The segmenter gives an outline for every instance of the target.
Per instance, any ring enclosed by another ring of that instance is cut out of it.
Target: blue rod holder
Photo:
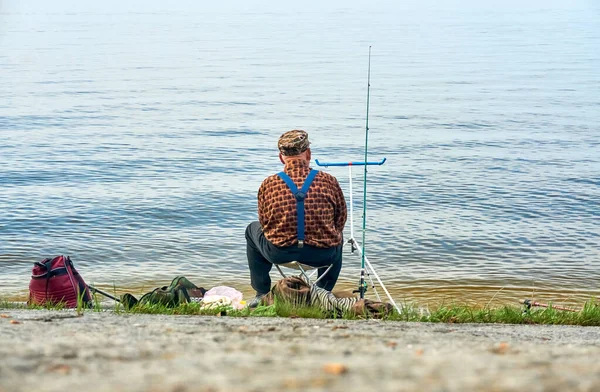
[[[386,162],[386,158],[384,158],[380,161],[356,162],[321,162],[320,163],[318,159],[314,160],[318,167],[319,166],[325,167],[332,166],[355,166],[376,165],[382,165]]]

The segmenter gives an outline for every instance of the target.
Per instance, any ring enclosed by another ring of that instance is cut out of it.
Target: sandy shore
[[[351,391],[519,391],[600,391],[600,327],[429,324],[398,322],[184,316],[140,315],[86,312],[81,318],[71,311],[0,310],[0,391],[59,391],[72,390],[95,391],[292,391],[316,390]]]

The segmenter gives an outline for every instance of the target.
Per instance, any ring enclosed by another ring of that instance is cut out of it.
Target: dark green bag
[[[202,298],[206,291],[203,287],[198,287],[192,283],[186,278],[182,276],[178,276],[172,281],[170,285],[157,288],[151,292],[144,294],[138,301],[132,294],[125,294],[121,297],[121,301],[127,310],[138,304],[142,305],[147,304],[158,304],[170,307],[175,307],[183,303],[195,302]]]

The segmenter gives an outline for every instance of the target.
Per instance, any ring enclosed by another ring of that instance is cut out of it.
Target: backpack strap
[[[45,296],[45,301],[48,302],[48,291],[49,283],[51,275],[51,269],[53,258],[45,258],[41,263],[41,264],[36,262],[36,265],[39,265],[46,269],[46,273]]]
[[[297,219],[297,229],[298,247],[301,248],[304,246],[305,230],[305,213],[304,202],[307,193],[314,179],[318,173],[318,170],[313,170],[311,169],[301,189],[299,190],[291,178],[283,171],[277,174],[286,184],[296,199]]]

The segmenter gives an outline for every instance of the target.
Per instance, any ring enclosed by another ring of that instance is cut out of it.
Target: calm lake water
[[[278,135],[292,128],[306,129],[312,138],[313,157],[327,162],[363,159],[368,47],[373,46],[372,60],[369,158],[387,158],[386,164],[368,171],[367,255],[398,301],[486,303],[491,300],[512,303],[525,297],[579,304],[600,292],[600,3],[593,1],[447,1],[441,6],[432,1],[302,2],[294,5],[231,1],[208,5],[203,2],[50,2],[0,1],[0,297],[25,297],[32,263],[51,255],[70,254],[86,281],[105,288],[138,292],[160,285],[181,273],[205,288],[222,283],[250,293],[244,238],[245,225],[256,218],[256,192],[262,180],[280,169],[276,148]],[[347,250],[339,287],[352,287],[358,279],[360,259]],[[354,175],[356,222],[360,222],[362,203],[362,171]],[[348,197],[348,171],[344,168],[328,168],[340,181]]]

